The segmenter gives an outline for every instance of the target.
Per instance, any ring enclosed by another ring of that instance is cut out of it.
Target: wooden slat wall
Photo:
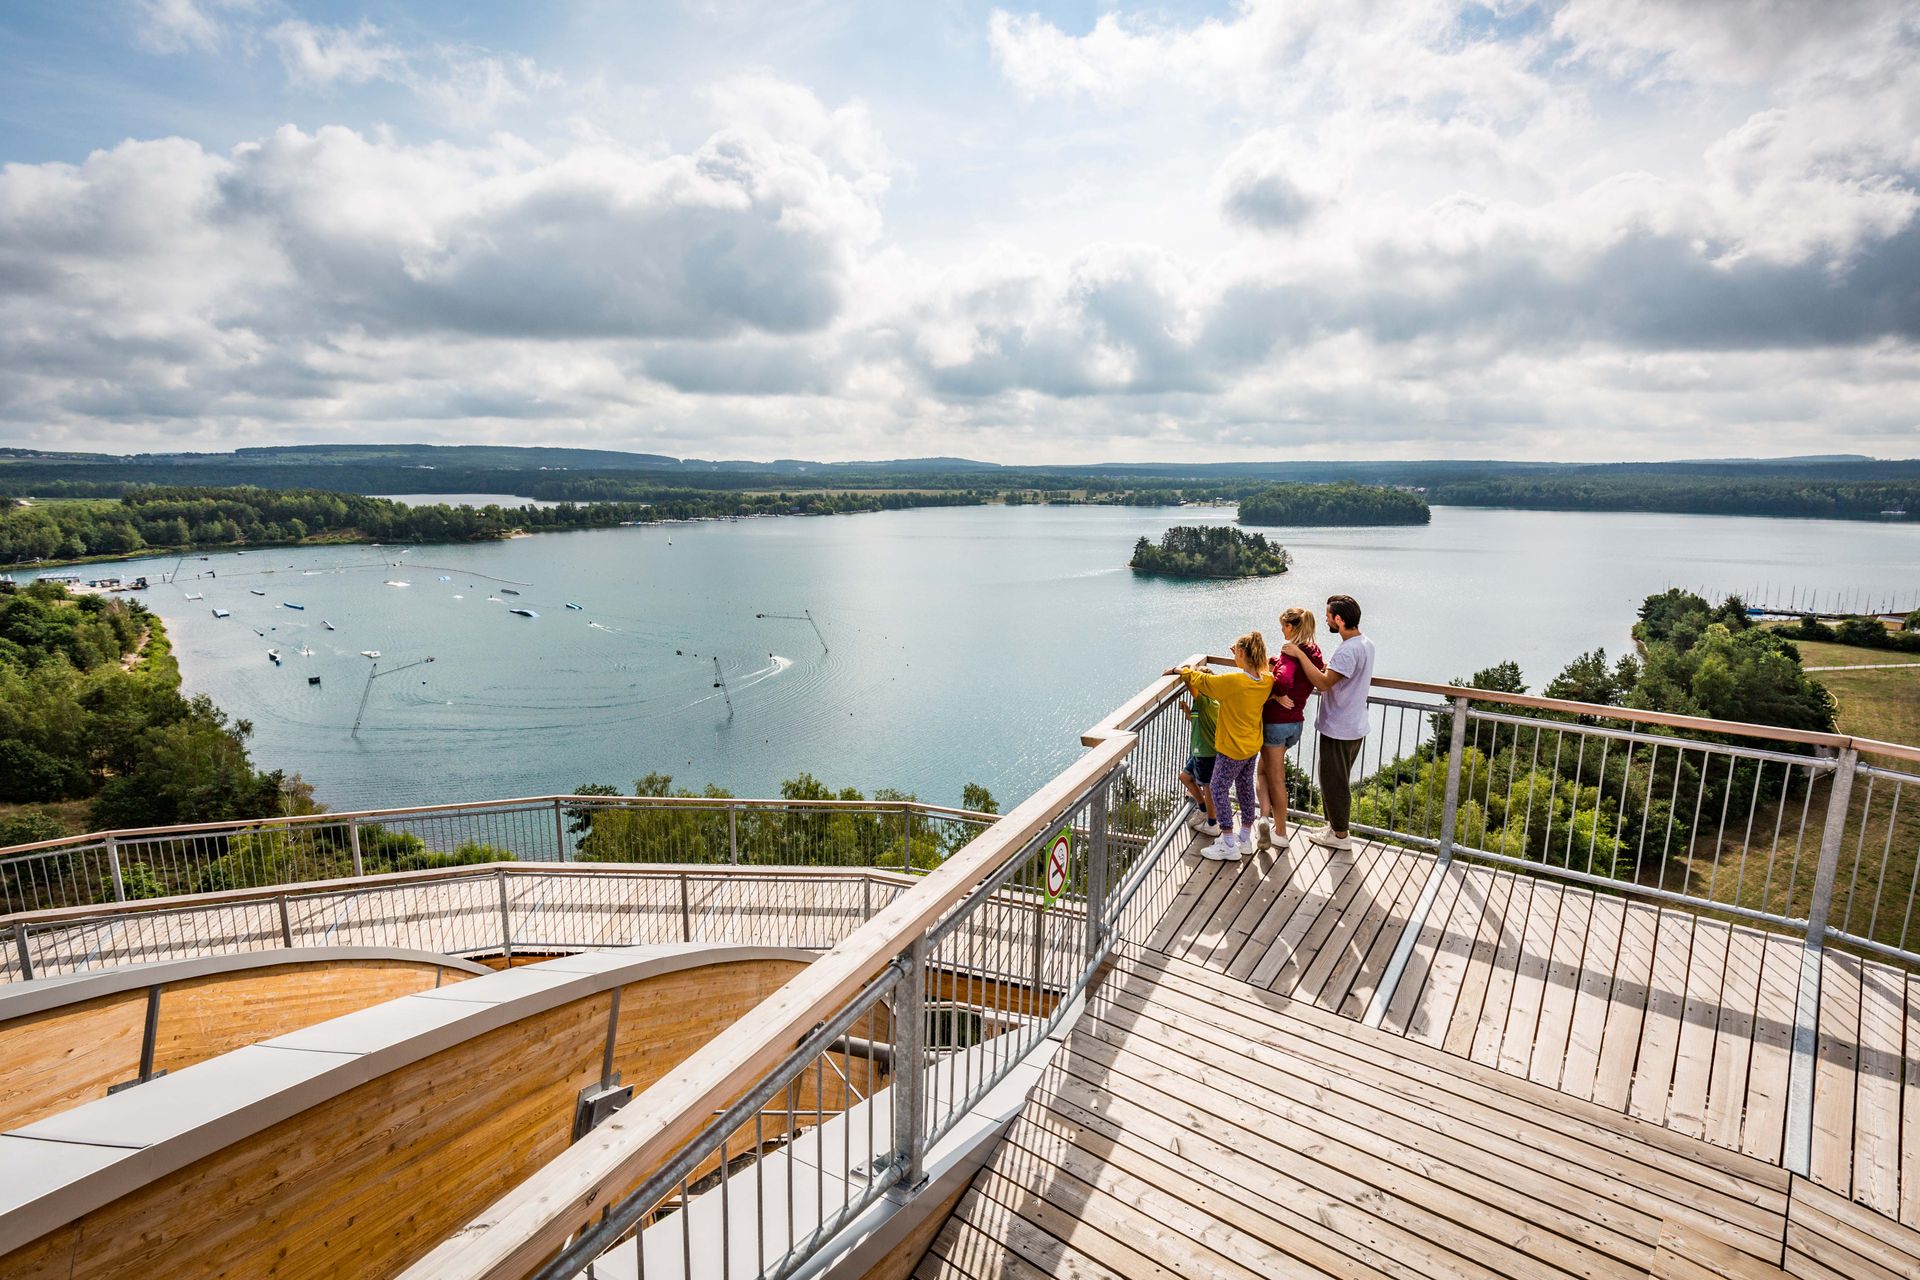
[[[468,1219],[474,1205],[487,1203],[567,1147],[578,1091],[599,1078],[611,996],[604,992],[512,1024],[353,1088],[95,1211],[54,1240],[42,1240],[0,1260],[0,1274],[15,1280],[125,1276],[235,1277],[256,1275],[377,1277],[395,1274]],[[625,987],[616,1060],[625,1082],[645,1086],[796,973],[800,961],[768,960],[688,969]]]
[[[365,1007],[470,975],[424,962],[392,960],[334,960],[212,974],[171,984],[162,989],[154,1068],[175,1072],[187,1065]],[[138,1075],[148,994],[143,987],[0,1024],[0,1118],[0,1129],[12,1129],[104,1095],[110,1085],[133,1079]]]

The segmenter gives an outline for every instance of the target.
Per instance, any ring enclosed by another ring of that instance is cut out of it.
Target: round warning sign
[[[1049,907],[1065,892],[1070,874],[1072,833],[1070,828],[1061,830],[1046,845],[1045,886],[1045,901]]]

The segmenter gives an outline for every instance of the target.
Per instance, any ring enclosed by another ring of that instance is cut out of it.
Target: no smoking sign
[[[1045,873],[1045,907],[1051,907],[1064,894],[1070,877],[1072,849],[1072,833],[1070,828],[1064,828],[1046,844]]]

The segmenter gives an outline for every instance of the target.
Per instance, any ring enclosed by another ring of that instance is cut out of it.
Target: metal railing
[[[887,1191],[921,1183],[928,1152],[1054,1031],[1118,942],[1151,919],[1153,897],[1168,891],[1176,838],[1189,811],[1176,779],[1189,733],[1174,681],[1162,681],[1085,736],[1089,753],[690,1060],[407,1273],[558,1277],[692,1274],[696,1255],[723,1275],[790,1276]],[[834,1106],[833,1080],[884,1082],[884,1090],[842,1090]],[[885,1040],[884,1071],[873,1051]]]
[[[724,867],[706,871],[670,866],[500,863],[296,886],[234,891],[186,899],[127,903],[110,910],[70,909],[10,916],[0,934],[0,982],[52,977],[135,964],[288,948],[352,945],[403,947],[455,956],[479,957],[541,955],[672,942],[733,943],[827,950],[905,891],[913,881],[899,873],[873,869]]]
[[[873,867],[920,871],[936,865],[994,820],[991,815],[907,801],[812,801],[566,795],[96,833],[0,849],[0,917],[19,913],[498,861]]]

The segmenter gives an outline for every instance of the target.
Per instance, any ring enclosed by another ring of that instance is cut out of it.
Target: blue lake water
[[[1772,583],[1910,593],[1920,581],[1920,526],[1633,514],[1581,514],[1439,508],[1426,528],[1269,531],[1294,553],[1294,570],[1279,579],[1214,584],[1138,578],[1123,566],[1135,539],[1175,524],[1230,521],[1232,508],[983,507],[551,533],[491,544],[267,550],[187,558],[176,581],[145,593],[172,633],[188,687],[253,723],[256,761],[304,774],[335,809],[539,793],[665,771],[683,785],[763,795],[804,769],[838,786],[894,787],[955,804],[965,781],[982,781],[1005,803],[1020,798],[1078,753],[1077,734],[1179,656],[1224,647],[1249,625],[1274,633],[1278,609],[1345,590],[1361,600],[1384,674],[1441,681],[1513,657],[1536,689],[1572,656],[1598,645],[1621,652],[1639,600],[1669,585],[1743,592]],[[109,567],[128,576],[172,570],[171,557]],[[378,679],[360,650],[380,650]]]

